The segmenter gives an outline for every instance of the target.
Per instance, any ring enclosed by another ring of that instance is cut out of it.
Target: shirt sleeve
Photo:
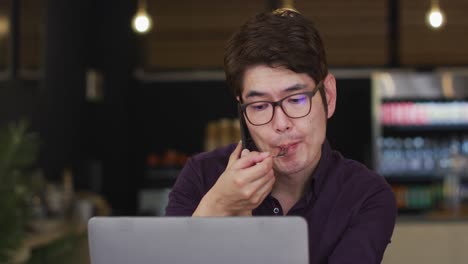
[[[329,264],[356,263],[364,264],[371,263],[381,263],[385,249],[390,242],[396,220],[397,208],[395,198],[393,193],[388,185],[384,185],[369,196],[364,202],[356,215],[351,220],[349,225],[329,259]]]
[[[166,208],[166,216],[191,216],[196,209],[204,194],[202,193],[201,189],[201,177],[197,172],[194,167],[193,159],[189,159],[184,167],[180,173],[169,195],[169,200],[168,204]]]

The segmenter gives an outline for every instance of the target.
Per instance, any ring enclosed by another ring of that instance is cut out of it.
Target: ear
[[[239,104],[240,102],[240,97],[238,96],[236,96],[236,99]]]
[[[323,84],[325,89],[326,98],[327,102],[328,112],[327,118],[331,118],[333,116],[336,106],[336,100],[337,96],[336,87],[336,81],[335,77],[331,74],[329,73],[324,80]]]

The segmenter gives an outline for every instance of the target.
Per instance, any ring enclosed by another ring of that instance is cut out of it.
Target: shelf
[[[451,125],[445,124],[447,125],[383,125],[382,128],[384,132],[419,132],[430,131],[432,132],[439,131],[464,132],[468,132],[468,124],[455,124]]]
[[[146,172],[145,178],[149,180],[175,180],[180,172],[180,169],[176,168],[168,168],[166,169],[148,169]]]
[[[383,97],[382,96],[381,101],[383,104],[388,103],[398,103],[405,102],[424,103],[441,103],[462,102],[468,102],[468,97],[464,96],[460,96],[456,98],[438,97],[420,97],[414,96],[412,97],[403,97],[393,98]]]
[[[179,174],[181,169],[177,168],[167,168],[163,169],[149,169],[145,172],[145,176],[143,181],[143,185],[146,189],[146,187],[151,188],[169,188],[173,186]]]
[[[389,182],[392,183],[418,183],[416,184],[425,183],[434,183],[443,181],[444,177],[443,176],[438,174],[418,173],[408,173],[402,174],[387,174],[382,176]]]
[[[433,210],[431,207],[423,207],[421,208],[398,208],[398,215],[401,216],[401,215],[406,216],[404,215],[419,216],[424,215]]]

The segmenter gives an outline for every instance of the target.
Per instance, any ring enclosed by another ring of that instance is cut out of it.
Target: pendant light
[[[440,29],[446,23],[446,19],[444,13],[441,11],[438,0],[431,0],[431,6],[430,10],[426,13],[426,21],[431,28],[434,29]]]
[[[148,15],[147,10],[147,5],[146,0],[138,0],[138,6],[137,11],[132,21],[132,26],[135,32],[139,33],[140,34],[144,34],[148,32],[152,27],[152,21],[150,16]]]

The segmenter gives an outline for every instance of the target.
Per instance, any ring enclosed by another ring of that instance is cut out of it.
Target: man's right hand
[[[242,145],[240,141],[236,148],[230,156],[228,164],[226,169],[214,185],[202,199],[194,213],[193,216],[230,216],[251,215],[252,210],[259,206],[264,199],[272,190],[275,180],[273,169],[273,160],[270,153],[242,150]]]

